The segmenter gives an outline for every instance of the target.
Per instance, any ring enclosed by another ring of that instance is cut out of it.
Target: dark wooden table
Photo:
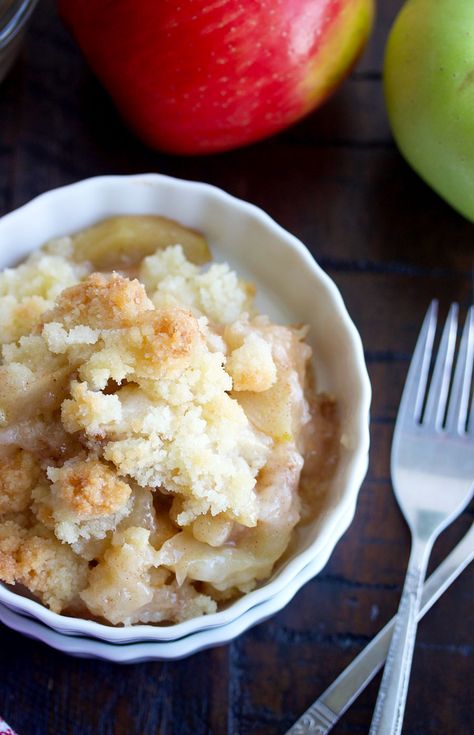
[[[56,17],[53,1],[43,0],[35,16],[21,61],[0,89],[0,215],[48,189],[96,174],[154,171],[210,182],[259,205],[304,241],[340,289],[363,339],[373,387],[371,468],[361,490],[356,517],[324,570],[279,614],[227,645],[178,662],[122,666],[70,658],[0,626],[0,712],[21,735],[197,735],[227,733],[234,735],[282,733],[358,653],[397,609],[408,553],[409,535],[395,503],[389,479],[389,451],[393,424],[410,355],[425,308],[434,296],[440,299],[443,311],[453,299],[464,307],[472,302],[474,227],[449,208],[406,165],[392,142],[384,110],[381,83],[381,65],[386,34],[402,0],[380,0],[375,32],[366,53],[354,73],[328,105],[283,135],[246,149],[213,157],[192,159],[160,155],[145,148],[124,127]],[[418,635],[404,729],[405,735],[468,735],[474,731],[473,696],[472,571],[465,572],[422,623]],[[335,728],[334,733],[367,733],[378,685],[378,678]],[[468,529],[473,519],[470,509],[438,540],[432,562],[437,564]]]

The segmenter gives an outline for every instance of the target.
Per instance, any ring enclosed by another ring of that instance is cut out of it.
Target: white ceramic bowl
[[[332,550],[327,547],[321,551],[321,555],[313,558],[311,562],[289,581],[283,590],[244,612],[234,620],[226,624],[200,630],[175,640],[159,641],[145,641],[130,643],[112,643],[87,636],[69,635],[58,632],[26,614],[22,614],[0,604],[0,621],[10,628],[29,637],[42,642],[55,649],[75,657],[105,660],[115,663],[137,663],[148,661],[180,659],[202,650],[226,644],[251,627],[267,619],[289,602],[300,588],[324,566]]]
[[[173,641],[196,632],[227,625],[263,602],[272,600],[271,613],[281,609],[288,600],[286,590],[294,588],[295,579],[301,585],[320,570],[353,518],[359,488],[367,468],[369,440],[368,428],[370,388],[360,339],[335,285],[319,267],[302,243],[283,229],[261,210],[214,187],[153,174],[134,176],[110,176],[93,178],[46,193],[0,219],[0,268],[16,263],[48,239],[82,229],[106,217],[121,214],[162,214],[201,231],[207,237],[215,259],[228,261],[243,276],[257,284],[257,306],[274,319],[284,322],[302,322],[310,325],[309,343],[313,346],[318,387],[337,396],[344,439],[339,464],[325,505],[319,517],[302,533],[295,553],[283,564],[277,567],[271,579],[220,612],[166,627],[143,625],[115,628],[90,621],[57,615],[36,602],[21,596],[0,584],[0,603],[13,610],[36,618],[60,633],[87,636],[115,643],[127,644],[143,641]],[[304,568],[310,570],[310,576],[299,576]]]

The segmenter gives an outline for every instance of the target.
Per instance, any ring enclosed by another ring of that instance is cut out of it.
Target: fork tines
[[[418,339],[405,386],[397,421],[414,421],[434,430],[460,434],[474,432],[474,420],[471,396],[474,356],[474,306],[468,309],[456,359],[454,361],[458,329],[458,304],[452,303],[444,326],[430,381],[429,379],[438,313],[438,302],[435,300],[430,304]]]

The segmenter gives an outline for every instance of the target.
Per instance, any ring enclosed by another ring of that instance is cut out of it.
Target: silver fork
[[[384,627],[291,727],[284,735],[327,735],[347,710],[381,669],[386,659],[396,619],[394,616]],[[447,589],[450,585],[474,559],[474,523],[470,529],[425,583],[418,617],[419,621]]]
[[[427,386],[437,319],[437,302],[432,302],[425,318],[410,366],[396,422],[391,455],[391,474],[395,494],[411,532],[412,544],[406,577],[395,626],[370,730],[370,735],[399,735],[402,725],[415,640],[421,592],[430,553],[435,539],[463,509],[471,498],[474,485],[474,417],[471,410],[470,424],[467,428],[474,355],[474,310],[469,308],[453,375],[457,331],[458,305],[452,304],[445,324],[429,387]]]

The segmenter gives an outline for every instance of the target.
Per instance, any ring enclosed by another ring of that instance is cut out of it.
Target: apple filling
[[[254,288],[241,280],[226,264],[207,263],[210,254],[202,236],[175,223],[158,217],[116,217],[75,235],[48,242],[19,266],[0,273],[0,314],[2,354],[0,369],[0,580],[30,593],[55,612],[94,618],[110,624],[172,623],[214,611],[269,577],[288,548],[296,524],[316,514],[318,498],[337,459],[338,431],[333,401],[315,396],[308,383],[309,346],[304,342],[306,328],[279,326],[253,310]],[[310,471],[300,483],[305,456]]]

